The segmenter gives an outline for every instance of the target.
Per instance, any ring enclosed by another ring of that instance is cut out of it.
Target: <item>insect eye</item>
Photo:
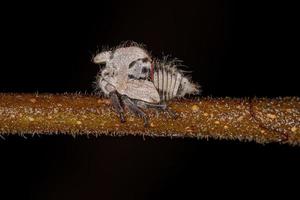
[[[142,68],[142,73],[147,73],[148,71],[149,70],[145,67]]]

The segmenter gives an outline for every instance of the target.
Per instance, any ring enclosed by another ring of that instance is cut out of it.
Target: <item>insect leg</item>
[[[167,107],[166,107],[164,111],[165,111],[169,114],[168,115],[175,119],[179,116],[178,115],[175,111],[173,111]]]
[[[143,101],[138,100],[136,103],[138,107],[143,108],[152,108],[156,109],[163,110],[166,108],[166,104],[154,104]]]
[[[138,107],[143,108],[152,108],[156,109],[160,111],[165,111],[169,114],[168,115],[174,118],[177,118],[177,114],[173,111],[169,109],[165,103],[159,104],[154,104],[142,101],[137,101],[137,103],[136,103]]]
[[[123,102],[129,109],[130,110],[136,115],[143,118],[144,122],[144,125],[145,127],[149,126],[149,121],[148,117],[136,104],[136,103],[131,100],[128,96],[124,95],[122,95],[121,98]]]
[[[118,95],[116,91],[112,91],[114,92],[110,92],[109,95],[113,106],[117,113],[119,114],[120,120],[123,124],[124,121],[125,123],[124,110],[122,106]]]

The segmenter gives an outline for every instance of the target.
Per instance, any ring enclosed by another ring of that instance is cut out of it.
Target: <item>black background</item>
[[[204,1],[164,1],[104,2],[82,4],[73,2],[69,4],[39,3],[17,3],[1,7],[1,39],[0,92],[92,92],[92,83],[100,67],[91,63],[92,55],[103,46],[114,46],[125,40],[132,40],[146,45],[153,55],[159,57],[164,53],[180,58],[193,72],[193,79],[202,85],[204,96],[260,97],[299,96],[298,50],[299,46],[297,29],[296,6],[276,3],[250,3],[235,1],[208,0]],[[119,138],[105,137],[94,138],[63,136],[38,136],[26,138],[10,136],[0,141],[0,199],[11,198],[20,195],[24,199],[164,199],[223,195],[239,195],[239,191],[243,192],[242,197],[250,195],[258,196],[259,191],[268,194],[291,194],[294,190],[291,180],[299,180],[300,148],[276,144],[261,145],[249,142],[204,140],[159,138],[123,137]],[[285,187],[292,187],[286,193]]]

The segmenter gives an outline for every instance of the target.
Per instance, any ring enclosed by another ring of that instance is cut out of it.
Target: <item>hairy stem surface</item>
[[[261,98],[244,98],[240,99],[236,98],[201,98],[190,100],[189,99],[173,101],[169,104],[171,110],[175,111],[179,116],[175,119],[171,117],[166,113],[160,112],[150,109],[145,111],[150,119],[150,127],[144,127],[142,119],[138,118],[131,114],[126,110],[125,115],[126,119],[126,123],[120,123],[120,120],[110,104],[109,100],[90,95],[70,94],[6,94],[2,93],[0,96],[0,135],[5,136],[13,134],[40,134],[38,135],[58,133],[76,135],[86,134],[103,135],[132,135],[155,136],[183,137],[233,139],[252,141],[263,143],[276,142],[294,144],[300,145],[300,98],[296,97],[274,98],[275,99]]]

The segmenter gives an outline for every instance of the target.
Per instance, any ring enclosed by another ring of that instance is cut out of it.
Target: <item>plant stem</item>
[[[261,143],[277,142],[300,145],[300,98],[296,97],[274,98],[275,99],[261,98],[244,98],[240,99],[236,98],[209,98],[187,99],[172,101],[169,105],[171,110],[175,111],[179,116],[175,119],[167,115],[167,113],[159,112],[150,109],[145,111],[150,118],[150,127],[143,127],[143,120],[127,112],[125,114],[127,122],[121,124],[117,115],[113,110],[109,100],[100,98],[92,95],[68,94],[16,94],[0,93],[0,135],[5,136],[13,134],[59,134],[57,133],[76,135],[90,134],[99,135],[131,135],[156,136],[182,137],[205,138],[213,138],[248,141],[254,141]]]

